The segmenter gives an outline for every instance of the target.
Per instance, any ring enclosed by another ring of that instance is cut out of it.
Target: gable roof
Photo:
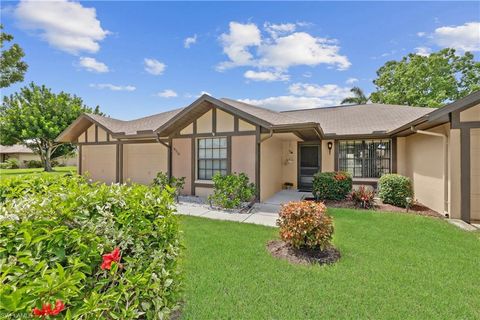
[[[34,152],[29,148],[23,145],[18,144],[10,146],[0,145],[0,153],[7,154],[21,153],[26,154],[33,154]]]
[[[407,123],[427,114],[432,112],[435,109],[420,107],[414,107],[398,105],[374,104],[364,104],[362,105],[350,105],[310,109],[286,111],[284,113],[301,119],[318,122],[326,135],[360,135],[387,134],[393,130]]]

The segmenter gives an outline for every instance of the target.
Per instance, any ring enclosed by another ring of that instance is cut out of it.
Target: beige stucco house
[[[183,194],[205,196],[212,192],[211,176],[216,173],[244,172],[257,186],[260,201],[265,200],[280,190],[287,181],[302,191],[311,188],[313,174],[319,171],[345,170],[351,173],[355,184],[376,184],[379,177],[386,173],[398,173],[412,178],[416,199],[434,210],[468,222],[480,220],[480,92],[476,92],[460,100],[438,109],[376,104],[346,106],[277,112],[229,99],[217,99],[205,94],[187,107],[129,121],[125,121],[89,114],[82,115],[59,136],[58,141],[78,143],[80,160],[78,169],[81,174],[88,172],[92,179],[108,182],[126,182],[151,183],[157,172],[162,171],[174,176],[187,178]]]
[[[24,145],[17,144],[10,146],[0,145],[0,162],[4,162],[9,159],[17,159],[20,168],[25,168],[28,161],[34,160],[35,161],[41,161],[41,157],[32,150]],[[60,164],[66,166],[77,166],[77,155],[66,155],[68,156],[63,156],[52,159]]]

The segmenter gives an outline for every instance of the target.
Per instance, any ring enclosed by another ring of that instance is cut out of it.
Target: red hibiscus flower
[[[110,253],[102,255],[103,261],[101,265],[101,269],[103,270],[107,269],[110,270],[112,262],[117,262],[117,264],[120,260],[120,249],[117,247]]]
[[[53,309],[50,303],[46,303],[42,304],[42,308],[40,309],[39,309],[35,307],[33,311],[34,316],[38,317],[53,316],[57,315],[66,308],[64,304],[61,300],[57,300]]]

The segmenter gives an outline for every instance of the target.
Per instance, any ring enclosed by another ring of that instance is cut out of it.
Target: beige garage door
[[[82,173],[87,173],[92,180],[97,181],[101,181],[107,183],[111,183],[116,182],[116,145],[92,145],[82,147]]]
[[[151,184],[158,171],[167,172],[167,159],[168,155],[166,147],[158,143],[146,143],[144,144],[125,144],[123,147],[124,156],[123,165],[124,167],[123,178],[125,182],[129,181],[143,184]]]
[[[471,220],[476,221],[480,221],[480,128],[476,129],[470,129],[471,137],[470,145],[471,149],[471,212]]]

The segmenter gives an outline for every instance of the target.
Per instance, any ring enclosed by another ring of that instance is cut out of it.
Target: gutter
[[[273,136],[273,129],[270,129],[269,136],[266,137],[260,140],[260,144],[261,143],[269,139]]]
[[[449,201],[448,196],[449,198],[448,185],[448,137],[444,134],[416,129],[413,125],[409,129],[414,133],[438,137],[441,137],[443,141],[443,168],[444,174],[443,172],[444,195],[444,215],[450,218],[449,209]]]

